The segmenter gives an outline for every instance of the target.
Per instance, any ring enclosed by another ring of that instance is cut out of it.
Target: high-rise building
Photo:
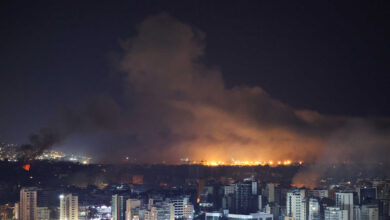
[[[273,218],[272,214],[270,214],[258,212],[259,213],[252,213],[247,215],[239,214],[228,214],[227,216],[227,220],[249,220],[247,219],[256,220],[273,220]]]
[[[347,210],[348,212],[348,218],[349,220],[353,220],[353,210],[354,206],[353,199],[353,193],[351,192],[336,192],[335,194],[336,206],[340,208],[342,210]]]
[[[134,209],[139,208],[141,205],[141,201],[138,199],[129,199],[127,200],[126,201],[126,220],[133,220],[135,213],[134,214]]]
[[[191,204],[186,204],[185,206],[184,204],[183,210],[183,214],[184,218],[188,220],[192,220],[194,217],[194,206]]]
[[[166,201],[163,202],[159,202],[154,204],[150,209],[146,210],[145,211],[145,220],[174,220],[175,218],[175,209],[174,204]],[[184,219],[184,216],[180,218]]]
[[[238,214],[248,214],[252,211],[251,208],[251,204],[252,192],[252,186],[251,182],[239,182],[235,184],[234,203],[234,209],[233,211]]]
[[[266,186],[265,190],[267,198],[268,198],[268,202],[270,203],[271,202],[275,202],[275,184],[271,183],[268,183]]]
[[[19,212],[19,216],[20,220],[36,220],[37,218],[37,191],[38,189],[34,187],[31,187],[27,188],[22,188],[20,192],[20,199]]]
[[[78,196],[71,194],[67,194],[65,195],[61,194],[59,198],[60,198],[60,220],[78,220]]]
[[[348,211],[346,210],[342,210],[338,207],[327,207],[324,212],[324,220],[348,220]]]
[[[243,214],[235,214],[216,212],[206,212],[205,215],[205,220],[218,220],[222,219],[233,220],[273,220],[273,218],[272,214],[270,214],[262,212],[252,213],[247,215]]]
[[[14,212],[13,210],[14,218],[15,220],[19,220],[19,203],[15,203],[14,206]]]
[[[183,218],[184,216],[184,206],[186,205],[190,205],[189,201],[189,197],[185,196],[184,197],[180,197],[174,198],[170,200],[170,203],[172,203],[174,207],[175,218]]]
[[[293,217],[296,220],[305,220],[306,218],[306,206],[305,195],[305,191],[306,190],[303,189],[299,190],[294,190],[287,193],[287,202],[286,200],[287,208],[287,216]]]
[[[314,198],[310,198],[309,200],[308,207],[308,220],[320,220],[320,206],[318,200]]]
[[[378,220],[379,218],[379,210],[377,205],[371,205],[365,204],[367,205],[362,205],[361,210],[361,220]],[[359,220],[358,218],[357,220]]]
[[[354,210],[353,208],[354,214],[353,212],[354,220],[361,220],[361,207],[358,205],[354,205]]]
[[[227,195],[234,194],[235,186],[234,184],[232,184],[224,186],[224,195],[227,196]]]
[[[368,204],[376,200],[377,196],[377,189],[374,187],[370,188],[364,187],[365,188],[360,188],[357,190],[358,194],[359,204]]]
[[[111,209],[112,213],[112,220],[125,220],[125,212],[124,201],[124,197],[116,194],[112,196],[112,205]]]
[[[257,205],[258,205],[257,209],[258,207],[258,211],[262,211],[263,208],[262,195],[258,195],[257,199],[258,197]]]
[[[329,193],[328,190],[324,189],[315,189],[311,190],[308,190],[308,195],[306,196],[311,197],[313,197],[320,198],[320,199],[329,197]]]
[[[37,220],[50,220],[50,211],[48,207],[37,207]]]
[[[253,178],[246,178],[245,180],[244,178],[244,183],[250,184],[251,186],[251,194],[253,195],[257,195],[258,193],[257,194],[258,186],[257,181]]]

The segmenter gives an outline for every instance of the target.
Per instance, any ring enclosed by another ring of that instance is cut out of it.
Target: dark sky
[[[218,1],[22,1],[0,1],[0,139],[10,142],[23,142],[29,133],[47,125],[48,121],[66,104],[70,105],[81,102],[87,97],[97,94],[108,94],[119,98],[123,92],[121,82],[113,72],[110,56],[120,52],[120,42],[134,35],[138,24],[151,15],[166,12],[174,18],[199,29],[205,33],[205,55],[202,59],[209,67],[218,67],[228,88],[239,85],[260,86],[274,98],[297,109],[311,109],[327,115],[335,115],[365,117],[371,116],[390,117],[390,81],[389,72],[390,44],[389,3],[385,1],[352,1],[346,2],[334,1]]]

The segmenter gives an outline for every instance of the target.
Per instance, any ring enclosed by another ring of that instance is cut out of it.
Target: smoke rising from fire
[[[29,139],[30,144],[25,144],[20,146],[18,154],[19,159],[24,160],[34,160],[37,156],[41,155],[44,151],[50,149],[52,146],[60,141],[60,138],[59,133],[47,128],[45,129],[41,129],[38,133],[34,133],[30,134]]]
[[[136,35],[122,42],[123,50],[118,66],[123,78],[124,95],[119,101],[107,95],[100,96],[80,107],[65,110],[65,120],[61,121],[59,130],[69,137],[75,134],[90,135],[97,139],[90,148],[90,152],[101,160],[113,162],[127,154],[141,162],[178,162],[180,157],[188,157],[193,160],[281,160],[290,159],[295,161],[302,160],[309,162],[335,162],[364,160],[368,162],[385,159],[390,141],[389,119],[366,119],[324,115],[312,110],[296,109],[273,98],[263,88],[240,85],[227,89],[223,79],[223,73],[217,68],[205,65],[202,60],[205,50],[205,33],[163,13],[148,18],[140,24]]]
[[[376,122],[371,120],[326,116],[310,110],[297,110],[273,98],[260,87],[239,86],[229,89],[225,87],[221,72],[217,69],[204,65],[201,59],[204,54],[204,33],[165,14],[161,14],[147,19],[138,27],[138,35],[124,42],[125,53],[121,61],[121,69],[125,72],[128,85],[128,92],[134,104],[131,121],[139,128],[136,133],[144,146],[161,157],[176,158],[183,156],[188,156],[193,159],[248,160],[286,159],[315,161],[330,149],[334,149],[343,156],[336,161],[358,158],[362,151],[370,151],[369,148],[387,150],[389,140],[386,135],[381,135],[375,130]],[[354,142],[355,134],[361,138]],[[353,158],[343,157],[347,154]]]

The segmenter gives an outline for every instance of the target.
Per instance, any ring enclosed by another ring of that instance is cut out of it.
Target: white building
[[[194,206],[191,204],[188,204],[184,205],[183,211],[183,215],[185,219],[190,220],[192,220],[194,217]]]
[[[309,200],[308,209],[308,220],[320,220],[320,206],[318,200],[314,198],[310,198]]]
[[[301,190],[297,190],[291,191],[287,193],[287,200],[286,204],[287,212],[287,216],[293,217],[296,220],[306,220],[306,206],[305,195],[305,191],[306,190],[302,189]]]
[[[150,210],[145,210],[145,215],[144,213],[145,218],[143,219],[148,220],[174,220],[175,213],[175,209],[172,203],[162,202],[163,203],[156,204],[152,206]]]
[[[50,220],[50,211],[48,207],[37,207],[37,220]]]
[[[379,210],[377,205],[362,205],[361,210],[361,220],[378,220],[379,218]],[[359,220],[358,218],[357,220]]]
[[[112,220],[124,220],[125,218],[125,213],[124,200],[123,196],[120,196],[116,194],[112,196],[111,210],[112,212]]]
[[[228,214],[227,216],[228,220],[273,220],[273,216],[274,215],[261,212],[257,212],[259,213],[252,213],[248,215],[236,214]]]
[[[353,199],[353,193],[351,192],[336,192],[335,196],[336,198],[336,206],[340,208],[342,210],[347,210],[348,214],[348,220],[353,220],[353,210],[354,206]]]
[[[190,205],[189,201],[189,197],[183,196],[185,197],[180,197],[174,198],[170,200],[170,203],[172,203],[174,207],[175,218],[183,218],[184,216],[184,206],[186,205]]]
[[[15,220],[19,220],[19,203],[15,203],[14,206],[14,212],[13,210],[14,218]]]
[[[225,217],[229,220],[273,220],[273,216],[274,215],[261,212],[248,214],[249,215],[241,214],[228,214],[226,215],[220,212],[207,212],[205,215],[205,220],[219,220],[223,217]]]
[[[141,204],[141,201],[138,199],[130,199],[126,200],[126,220],[132,220],[137,219],[140,217],[133,211],[137,208],[140,208]]]
[[[224,188],[224,194],[225,196],[230,194],[234,194],[235,190],[235,185],[233,184],[229,184],[231,185],[225,185]]]
[[[258,211],[262,211],[263,207],[262,202],[262,195],[258,195]]]
[[[205,220],[219,220],[223,217],[223,213],[219,212],[206,212],[205,215]]]
[[[78,210],[78,196],[70,194],[65,194],[67,195],[60,195],[60,220],[78,220],[78,215],[79,217]]]
[[[338,207],[327,207],[324,212],[324,220],[348,220],[348,211],[346,210],[342,210]]]
[[[266,185],[265,192],[266,190],[266,195],[268,199],[268,202],[275,202],[275,184],[271,183],[267,183]]]
[[[308,190],[308,197],[314,197],[322,199],[323,198],[328,198],[328,190],[324,189],[314,189],[312,190]]]
[[[38,189],[34,187],[29,187],[31,188],[22,188],[20,192],[19,216],[20,220],[36,220],[37,218],[37,191]]]

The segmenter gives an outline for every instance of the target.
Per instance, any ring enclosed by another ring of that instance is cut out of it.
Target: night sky
[[[123,149],[132,144],[131,153],[146,149],[156,149],[155,145],[167,146],[159,148],[172,152],[172,146],[181,145],[177,157],[202,154],[197,151],[181,150],[185,148],[196,148],[193,143],[217,146],[216,153],[227,142],[236,142],[228,139],[237,136],[238,144],[258,145],[258,138],[243,137],[239,134],[253,122],[256,131],[276,131],[284,134],[282,139],[303,141],[309,138],[313,145],[302,148],[309,155],[333,141],[334,133],[349,133],[353,129],[353,137],[361,132],[380,142],[379,152],[387,152],[390,109],[389,95],[390,91],[389,63],[390,53],[390,7],[387,1],[234,1],[117,1],[113,2],[79,1],[1,1],[0,6],[0,141],[15,143],[25,143],[30,133],[51,125],[63,126],[64,108],[77,118],[75,128],[70,132],[66,124],[66,133],[70,133],[58,147],[66,151],[78,151],[95,156],[94,151],[106,153],[112,148],[116,153],[129,151]],[[200,71],[196,65],[189,70],[184,64],[187,60],[178,60],[179,69],[185,71],[199,71],[200,80],[188,85],[199,85],[191,89],[176,87],[187,83],[174,73],[172,81],[156,83],[163,72],[139,64],[158,66],[160,60],[156,56],[162,54],[187,54],[186,49],[193,50],[195,58],[206,71]],[[197,112],[205,112],[204,105],[229,116],[220,120],[234,121],[245,118],[248,124],[233,127],[242,127],[239,132],[231,131],[221,132],[221,121],[206,126],[212,135],[206,137],[198,130],[204,130],[202,121],[210,116],[208,112],[198,118]],[[196,41],[178,47],[177,51],[170,50],[171,36],[186,40],[186,26],[200,32],[200,42]],[[313,123],[305,117],[295,116],[296,110],[309,110],[321,115],[320,122]],[[98,109],[96,114],[99,122],[84,121],[84,105]],[[243,89],[236,93],[232,92],[236,87],[261,88],[268,96],[263,98]],[[136,71],[153,73],[154,81],[145,81],[137,76]],[[206,91],[219,97],[195,96],[196,91]],[[150,45],[157,47],[156,54],[144,55],[150,50]],[[118,125],[117,121],[137,124],[136,128],[124,125]],[[212,90],[207,86],[211,80],[210,87],[222,84],[221,90]],[[276,115],[268,113],[275,110],[264,106],[277,105]],[[272,143],[275,136],[273,132],[264,144]],[[354,122],[345,122],[352,118],[359,120],[357,130]],[[370,126],[360,129],[361,120],[365,124],[368,119]],[[289,149],[302,149],[293,144],[287,143]],[[234,102],[247,110],[235,109]],[[256,103],[259,97],[261,104],[252,108],[252,103]],[[143,32],[150,43],[142,42]],[[162,38],[147,37],[150,32]],[[220,137],[218,133],[225,133],[230,138]],[[197,127],[189,129],[185,121]],[[95,136],[109,136],[102,141]],[[282,111],[274,100],[283,104]],[[165,106],[162,100],[170,101],[170,105]],[[98,143],[109,147],[94,147]],[[148,122],[134,119],[147,118]],[[161,111],[154,111],[162,104]],[[216,70],[219,74],[207,73]],[[367,150],[372,146],[361,146]],[[182,129],[187,132],[175,132]]]

